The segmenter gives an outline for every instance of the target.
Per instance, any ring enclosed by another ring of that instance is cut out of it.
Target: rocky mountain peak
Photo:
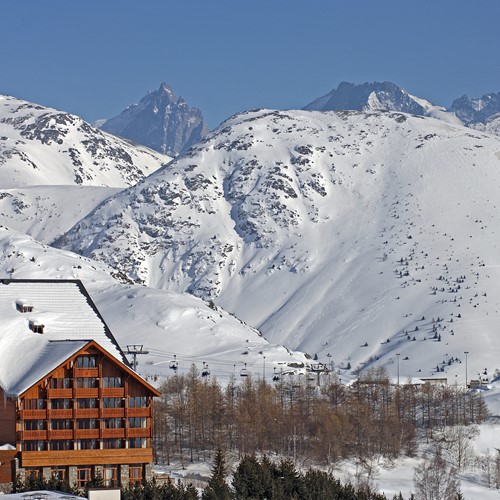
[[[327,94],[315,100],[303,108],[306,110],[327,111],[340,110],[383,110],[405,112],[418,115],[425,115],[426,109],[419,100],[410,95],[406,90],[391,82],[385,82],[368,82],[361,84],[357,84],[346,82],[341,82],[338,87]]]
[[[480,123],[484,124],[491,118],[499,113],[500,113],[500,92],[498,93],[492,93],[483,95],[481,98],[470,98],[465,94],[461,97],[453,101],[452,105],[450,109],[462,120],[464,124],[468,125]]]
[[[99,124],[101,129],[145,145],[152,149],[168,155],[175,156],[186,150],[206,135],[209,130],[199,109],[192,107],[181,97],[176,96],[172,89],[167,83],[162,82],[158,90],[149,92],[136,104],[130,106],[118,115]]]

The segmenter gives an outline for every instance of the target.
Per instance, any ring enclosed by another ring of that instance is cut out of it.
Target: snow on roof
[[[79,280],[0,280],[0,385],[7,395],[17,395],[22,393],[65,360],[74,354],[90,340],[94,340],[121,362],[128,364],[126,358]],[[21,312],[15,307],[21,299],[34,308],[31,312]],[[29,328],[31,321],[43,325],[43,333],[36,333]]]

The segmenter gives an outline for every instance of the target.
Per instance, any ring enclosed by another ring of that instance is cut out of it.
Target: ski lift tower
[[[134,371],[136,371],[137,363],[138,365],[137,359],[137,355],[149,354],[149,351],[146,351],[142,348],[145,346],[141,345],[126,345],[127,349],[126,354],[129,354],[133,356],[132,366]]]

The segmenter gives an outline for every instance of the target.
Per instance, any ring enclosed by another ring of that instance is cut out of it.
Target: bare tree
[[[456,468],[447,463],[443,457],[440,447],[436,447],[433,456],[430,460],[426,460],[414,469],[414,484],[416,491],[416,496],[417,500],[453,500],[460,494],[459,481]]]

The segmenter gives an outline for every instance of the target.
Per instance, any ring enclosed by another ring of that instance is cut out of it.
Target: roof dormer
[[[35,320],[29,320],[29,328],[35,333],[43,334],[44,332],[44,325]]]
[[[16,301],[16,310],[21,313],[28,313],[33,311],[33,305],[32,305],[27,302],[23,300],[20,299]]]

